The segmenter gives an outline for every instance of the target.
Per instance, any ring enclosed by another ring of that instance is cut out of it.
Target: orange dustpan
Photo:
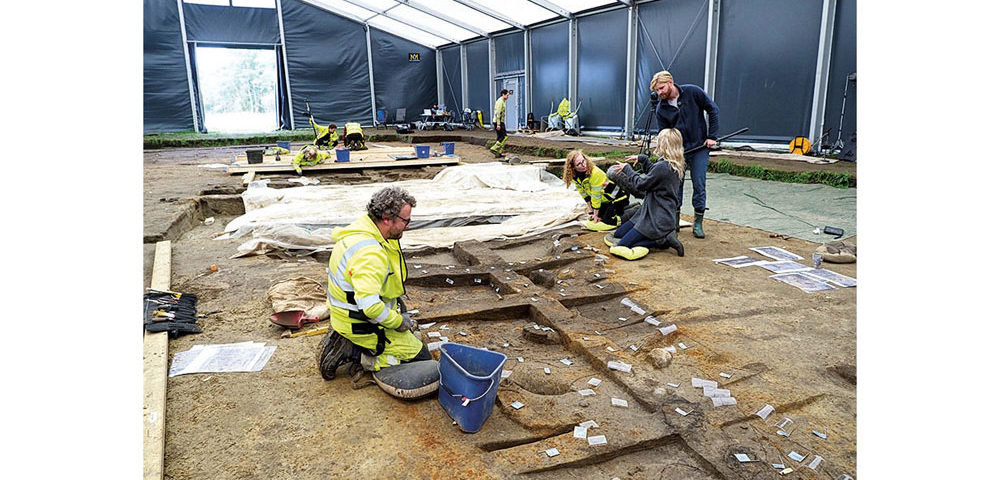
[[[320,321],[320,318],[308,317],[305,311],[299,310],[291,310],[277,313],[270,316],[270,320],[276,324],[287,328],[300,329],[306,323],[315,323]]]

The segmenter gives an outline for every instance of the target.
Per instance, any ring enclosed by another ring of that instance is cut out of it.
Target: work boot
[[[620,246],[615,246],[610,248],[610,253],[627,260],[637,260],[646,256],[649,252],[648,248],[639,246],[631,248]]]
[[[675,249],[679,257],[684,257],[684,247],[675,233],[671,233],[667,236],[666,243],[666,247]]]
[[[620,239],[616,238],[615,238],[613,233],[609,233],[604,236],[604,242],[607,246],[612,247],[613,247],[617,246]]]
[[[704,216],[704,212],[699,213],[695,211],[695,216],[692,229],[693,233],[696,238],[705,238],[705,233],[704,233],[702,224]]]
[[[349,340],[341,335],[337,332],[331,329],[324,337],[319,346],[319,352],[318,361],[320,373],[325,380],[331,380],[335,378],[336,371],[341,365],[351,363],[356,361],[354,357],[354,344]]]

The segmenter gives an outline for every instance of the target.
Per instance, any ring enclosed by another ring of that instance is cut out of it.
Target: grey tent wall
[[[143,21],[144,25],[143,48],[143,134],[184,131],[190,131],[194,129],[192,110],[183,43],[180,28],[180,20],[176,2],[157,0],[143,0]]]
[[[376,109],[385,109],[387,121],[392,124],[395,120],[395,113],[397,108],[406,108],[406,122],[413,122],[418,120],[423,109],[436,102],[436,71],[434,50],[387,33],[375,28],[371,28],[371,40]],[[409,53],[419,53],[420,62],[410,62]]]
[[[594,130],[621,131],[625,112],[626,66],[623,55],[627,50],[627,10],[622,8],[611,11],[579,18],[578,94],[583,103],[580,109],[581,127]],[[570,107],[575,109],[576,105]]]
[[[564,21],[532,30],[531,36],[532,82],[534,90],[532,98],[532,108],[537,121],[547,117],[550,112],[555,110],[562,99],[568,97],[568,22]]]
[[[484,112],[484,121],[488,122],[492,105],[490,97],[489,52],[488,40],[483,40],[468,43],[466,47],[467,51],[468,88],[469,102],[469,108],[473,110],[480,110]]]
[[[308,127],[308,116],[304,114],[307,100],[318,123],[334,122],[341,126],[348,121],[355,121],[369,126],[373,117],[369,79],[367,49],[363,25],[296,0],[283,0],[281,3],[292,104],[295,125],[300,128]]]
[[[651,110],[649,99],[649,83],[653,74],[662,70],[669,70],[678,84],[695,84],[704,88],[705,66],[705,57],[707,38],[709,0],[675,0],[639,4],[638,55],[636,82],[635,129],[641,131]],[[654,120],[651,129],[656,129]]]
[[[227,44],[281,44],[276,10],[265,8],[237,8],[184,3],[184,10],[188,41],[229,43]]]
[[[751,128],[744,139],[771,142],[786,142],[797,136],[808,136],[816,69],[817,54],[823,3],[794,0],[748,0],[736,2],[723,0],[721,8],[715,102],[720,106],[720,133],[726,133],[745,126]]]
[[[848,91],[846,106],[844,104],[844,89],[848,74],[857,72],[856,51],[856,0],[837,0],[837,8],[834,29],[834,39],[826,102],[823,131],[829,131],[829,136],[824,140],[824,144],[833,144],[837,139],[840,128],[840,118],[842,107],[844,111],[843,129],[840,140],[847,142],[856,130],[856,85],[851,85]]]
[[[443,90],[444,104],[449,111],[460,112],[462,107],[461,74],[460,46],[456,46],[441,49],[441,56],[443,63]],[[428,103],[421,108],[428,108],[432,105]],[[436,100],[431,102],[436,104]]]
[[[519,32],[501,35],[495,37],[496,58],[496,73],[500,75],[511,72],[524,71],[524,41],[523,32]]]

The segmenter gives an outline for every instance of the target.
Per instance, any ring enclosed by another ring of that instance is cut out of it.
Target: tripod
[[[649,146],[651,139],[650,125],[651,120],[655,113],[655,109],[660,99],[656,92],[650,92],[650,110],[645,122],[643,129],[643,136],[638,154],[644,154],[649,155]]]

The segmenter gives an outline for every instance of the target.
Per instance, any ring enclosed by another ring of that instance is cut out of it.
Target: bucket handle
[[[495,378],[491,378],[491,382],[489,387],[479,396],[473,399],[470,399],[460,394],[454,394],[443,382],[438,383],[450,396],[461,399],[463,407],[468,405],[468,403],[479,400],[485,396],[491,391],[493,386],[495,382]]]

